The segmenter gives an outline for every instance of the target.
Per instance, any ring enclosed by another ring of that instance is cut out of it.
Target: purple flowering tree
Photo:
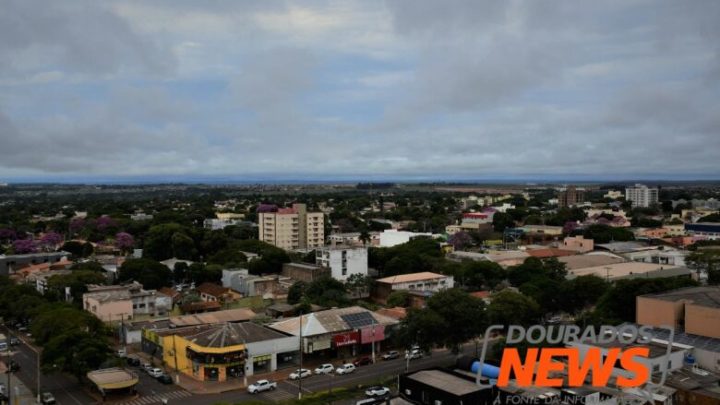
[[[33,253],[37,252],[37,246],[33,239],[20,239],[13,242],[13,251],[17,254],[22,254]]]
[[[40,241],[40,246],[46,249],[54,250],[58,245],[62,243],[63,239],[62,235],[58,233],[54,232],[49,232],[44,234]]]
[[[462,250],[468,246],[472,243],[472,237],[467,233],[461,231],[449,236],[448,239],[448,243],[453,246],[454,250]]]
[[[72,234],[75,234],[81,231],[85,226],[85,219],[83,218],[76,218],[72,219],[69,225],[69,229]]]
[[[108,229],[109,228],[117,226],[117,225],[116,221],[112,218],[108,216],[101,216],[96,220],[95,225],[97,230],[102,232]]]
[[[135,242],[133,236],[130,234],[125,232],[121,232],[116,234],[115,241],[115,246],[123,252],[126,252],[133,248]]]

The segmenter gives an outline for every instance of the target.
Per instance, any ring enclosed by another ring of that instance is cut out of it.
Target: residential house
[[[430,272],[421,272],[387,277],[376,280],[375,288],[373,292],[373,298],[378,302],[385,304],[389,295],[394,291],[404,291],[435,292],[454,287],[454,277]]]

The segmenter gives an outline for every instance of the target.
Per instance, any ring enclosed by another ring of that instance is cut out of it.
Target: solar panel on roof
[[[357,313],[341,315],[341,317],[350,327],[354,329],[372,325],[373,323],[377,323],[369,312],[361,312]]]

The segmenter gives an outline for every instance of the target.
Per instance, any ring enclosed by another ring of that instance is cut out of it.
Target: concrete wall
[[[684,313],[685,317],[685,330],[687,333],[720,339],[720,308],[712,308],[695,305],[689,303],[686,304]]]
[[[117,301],[101,302],[91,297],[84,298],[84,309],[94,315],[99,319],[105,322],[112,322],[132,319],[133,313],[132,301],[130,299]]]
[[[684,315],[684,302],[680,301],[676,302],[663,300],[647,297],[638,296],[636,299],[636,323],[643,325],[656,326],[656,327],[666,325],[677,327],[681,326]]]

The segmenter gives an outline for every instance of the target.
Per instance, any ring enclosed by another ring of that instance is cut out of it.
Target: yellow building
[[[228,323],[159,330],[143,329],[142,350],[161,360],[166,367],[180,372],[200,381],[225,381],[232,378],[240,378],[257,372],[272,371],[283,366],[282,361],[278,362],[277,358],[278,352],[291,352],[293,357],[300,344],[295,339],[253,323],[246,322],[242,323]]]

